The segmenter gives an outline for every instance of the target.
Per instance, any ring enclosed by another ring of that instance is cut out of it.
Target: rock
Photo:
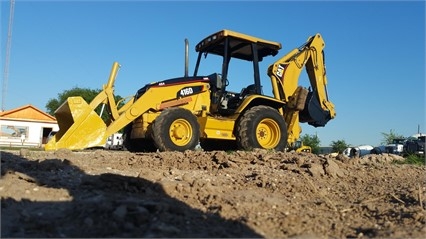
[[[323,176],[325,175],[323,167],[321,164],[313,164],[309,169],[308,167],[308,171],[314,178]]]
[[[124,219],[127,213],[127,209],[126,205],[123,204],[119,206],[114,210],[113,215],[115,218],[120,220]]]
[[[21,157],[25,157],[28,156],[30,151],[28,151],[30,150],[26,148],[22,148],[21,150],[20,148],[20,155]]]
[[[327,160],[326,167],[325,165],[325,170],[326,174],[332,177],[344,177],[345,175],[345,174],[340,168],[338,164],[332,160]]]
[[[54,155],[58,158],[66,158],[73,154],[73,152],[69,149],[59,149],[55,151],[54,150]]]

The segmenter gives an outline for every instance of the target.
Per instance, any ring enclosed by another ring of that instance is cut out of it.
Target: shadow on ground
[[[1,152],[1,177],[17,177],[21,180],[32,183],[35,187],[68,190],[70,200],[41,201],[19,200],[9,196],[1,198],[1,238],[34,237],[79,237],[180,237],[190,238],[222,237],[239,237],[252,238],[261,236],[245,225],[243,218],[238,221],[225,219],[214,213],[205,213],[167,195],[161,185],[142,178],[131,177],[108,173],[99,175],[89,175],[66,159],[50,159],[35,161],[6,152]]]

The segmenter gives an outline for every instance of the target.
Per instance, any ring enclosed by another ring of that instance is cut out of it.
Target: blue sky
[[[304,43],[309,36],[319,32],[327,43],[325,47],[329,98],[336,106],[337,117],[322,128],[315,128],[307,124],[302,124],[303,134],[317,134],[323,146],[328,146],[332,141],[343,140],[353,146],[364,144],[379,145],[383,138],[382,133],[394,132],[406,136],[417,133],[418,125],[425,134],[425,1],[191,1],[28,1],[16,0],[13,23],[9,73],[6,98],[3,104],[7,110],[29,104],[44,110],[47,102],[65,90],[77,87],[99,89],[106,83],[112,63],[116,60],[122,65],[115,84],[115,93],[123,97],[133,95],[137,89],[150,82],[184,75],[184,38],[188,39],[190,44],[189,73],[192,74],[196,58],[194,47],[205,36],[223,29],[228,29],[282,43],[283,47],[278,56],[263,60],[261,67],[262,81],[264,93],[271,95],[270,81],[266,73],[267,67],[286,53]],[[0,6],[1,24],[1,58],[2,86],[9,16],[10,0],[1,0]],[[250,84],[251,73],[242,70],[240,75],[231,76],[231,90],[238,91],[243,87]],[[304,71],[299,82],[306,87],[306,73]],[[217,65],[208,73],[219,72],[221,67]]]

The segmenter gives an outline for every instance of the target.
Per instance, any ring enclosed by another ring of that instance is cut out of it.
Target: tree
[[[75,87],[71,89],[63,91],[62,93],[59,93],[57,98],[55,99],[51,99],[47,102],[46,107],[47,111],[50,115],[54,115],[54,113],[59,106],[61,106],[67,99],[68,98],[74,96],[81,96],[86,102],[90,103],[94,98],[97,94],[99,94],[100,90],[95,90],[84,88]]]
[[[338,140],[336,141],[332,141],[330,145],[332,148],[332,152],[342,153],[345,149],[349,147],[349,144],[346,143],[345,140]]]
[[[311,147],[312,151],[312,153],[317,154],[320,152],[320,140],[317,135],[311,135],[305,134],[299,139],[302,141],[304,145],[309,146]]]
[[[94,90],[92,89],[75,87],[71,89],[63,91],[62,93],[59,93],[57,98],[55,99],[51,99],[47,102],[46,107],[47,111],[50,115],[54,115],[54,113],[69,97],[76,96],[81,96],[88,104],[102,91],[99,89]],[[118,95],[115,95],[115,99],[116,103],[122,99],[122,97]],[[100,106],[94,110],[99,114],[101,113],[101,106]],[[102,114],[102,118],[105,122],[106,121],[108,117],[106,114]],[[123,103],[125,102],[120,102],[118,106],[118,108],[125,104]]]
[[[383,137],[382,142],[380,142],[384,145],[390,144],[395,139],[401,138],[405,138],[404,136],[397,133],[395,133],[395,131],[391,129],[389,133],[383,133],[383,132],[381,133]]]

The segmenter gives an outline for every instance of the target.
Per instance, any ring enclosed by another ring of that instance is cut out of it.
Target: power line
[[[5,104],[7,92],[7,87],[9,70],[10,54],[11,48],[12,30],[13,22],[14,8],[15,0],[10,0],[10,11],[9,20],[8,31],[6,47],[6,52],[4,70],[3,75],[2,96],[2,111],[6,110],[5,109]]]

